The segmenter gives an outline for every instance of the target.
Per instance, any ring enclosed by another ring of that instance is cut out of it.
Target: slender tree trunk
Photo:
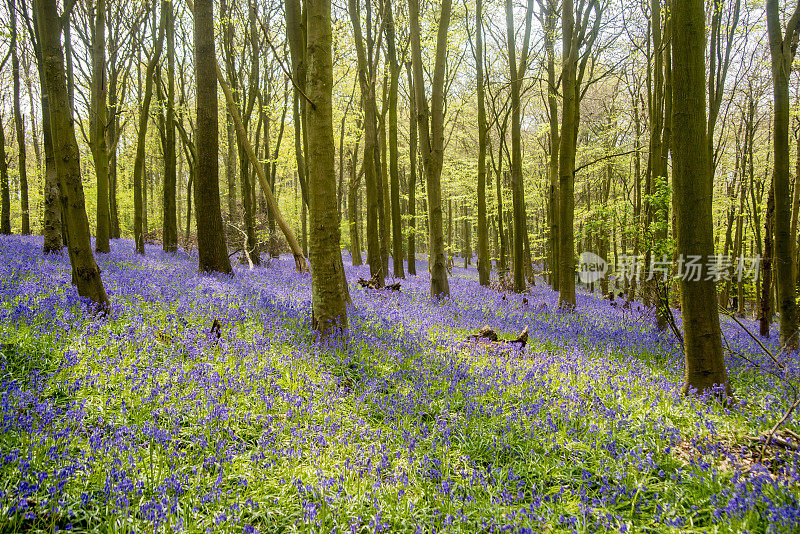
[[[118,190],[117,169],[117,156],[119,121],[117,100],[118,80],[118,68],[112,64],[109,76],[108,105],[108,118],[106,136],[109,149],[108,174],[109,226],[110,238],[120,239],[120,227],[117,197]],[[113,47],[115,42],[113,38],[109,38],[109,44]]]
[[[522,82],[527,64],[527,53],[529,44],[533,6],[533,0],[529,0],[526,12],[525,25],[525,36],[520,60],[518,66],[516,59],[515,29],[513,11],[513,4],[511,0],[505,0],[508,53],[511,83],[512,144],[511,182],[514,217],[514,269],[513,278],[515,291],[520,292],[526,289],[524,262],[524,239],[527,233],[524,229],[526,223],[523,190],[521,136],[521,112],[520,95]]]
[[[7,156],[5,147],[6,143],[4,129],[2,122],[2,117],[0,117],[0,234],[11,235],[10,202],[10,187],[9,182]]]
[[[574,251],[574,177],[578,105],[576,91],[576,74],[578,55],[578,43],[573,43],[575,32],[575,22],[573,0],[562,0],[563,51],[562,84],[563,103],[562,108],[562,122],[559,152],[559,193],[560,197],[559,210],[559,302],[560,308],[572,308],[576,307]]]
[[[705,53],[705,21],[703,0],[672,0],[673,88],[673,105],[672,126],[679,134],[673,141],[673,173],[675,186],[678,252],[681,257],[700,256],[702,265],[707,265],[709,256],[713,254],[712,180],[706,147]],[[680,281],[684,333],[685,375],[684,393],[709,391],[714,385],[722,385],[730,392],[723,354],[719,318],[717,307],[715,282],[703,276],[697,281],[683,276]]]
[[[178,230],[177,225],[177,204],[176,200],[177,188],[177,163],[175,129],[175,64],[175,39],[173,1],[162,1],[162,8],[166,14],[167,62],[166,121],[164,164],[163,224],[163,250],[168,253],[177,251]]]
[[[13,98],[14,118],[18,150],[18,170],[20,189],[21,217],[21,234],[26,235],[30,234],[30,222],[26,155],[25,128],[24,120],[20,106],[20,79],[17,34],[15,0],[8,0],[11,37],[10,47],[11,52],[13,87]]]
[[[557,90],[555,67],[555,53],[554,49],[557,9],[557,0],[547,0],[546,7],[539,2],[544,11],[545,27],[545,50],[547,57],[548,92],[549,144],[548,172],[549,176],[549,214],[550,226],[549,237],[551,286],[553,290],[559,291],[560,287],[559,282],[559,247],[560,243],[559,234],[559,225],[560,221],[559,210],[559,147],[560,143],[558,117]]]
[[[309,66],[307,88],[309,98],[313,104],[306,107],[308,115],[308,157],[311,228],[311,261],[313,327],[324,336],[336,328],[347,328],[346,296],[346,285],[342,283],[344,272],[341,255],[339,220],[336,202],[336,180],[335,176],[332,97],[333,79],[331,18],[331,0],[306,0],[307,18],[307,51]]]
[[[447,46],[447,41],[451,12],[451,0],[442,1],[437,37],[435,62],[431,90],[430,127],[428,102],[425,89],[420,40],[419,7],[419,0],[409,0],[411,43],[417,118],[418,122],[421,148],[427,184],[431,258],[431,295],[435,297],[449,297],[450,293],[447,273],[442,222],[441,191],[441,174],[443,162],[444,142],[444,88]]]
[[[361,250],[360,234],[358,222],[358,199],[360,176],[357,168],[358,148],[359,143],[356,141],[356,146],[352,151],[349,164],[350,168],[350,178],[348,188],[348,208],[350,239],[350,247],[352,263],[355,267],[363,264]]]
[[[767,209],[765,217],[764,255],[761,268],[762,282],[760,300],[759,331],[761,336],[768,337],[773,314],[772,301],[774,290],[772,282],[773,274],[773,245],[775,210],[775,195],[774,186],[771,186],[768,194]]]
[[[94,26],[92,34],[92,110],[91,123],[92,127],[91,144],[97,180],[97,218],[95,248],[95,253],[110,253],[109,239],[110,235],[109,194],[109,166],[106,133],[108,119],[107,107],[105,17],[106,13],[105,0],[97,0],[94,9]]]
[[[45,167],[43,232],[44,238],[43,250],[44,254],[55,253],[60,253],[64,247],[62,225],[60,196],[58,175],[56,169],[54,150],[52,143],[52,135],[50,119],[50,109],[49,98],[45,81],[43,57],[39,56],[39,63],[41,95],[42,127]]]
[[[154,50],[146,68],[144,94],[139,114],[139,127],[137,135],[136,153],[134,165],[134,236],[136,253],[145,254],[144,241],[147,224],[145,220],[147,207],[146,194],[145,149],[149,116],[149,110],[153,89],[153,83],[155,68],[158,63],[162,49],[165,30],[165,15],[163,11],[158,29],[153,28],[158,34],[156,38]]]
[[[488,286],[490,281],[491,262],[489,256],[489,246],[486,201],[486,154],[487,132],[485,102],[485,93],[483,69],[483,0],[476,0],[475,28],[476,36],[475,58],[476,62],[476,81],[478,124],[478,164],[477,205],[478,263],[479,283],[484,286]]]
[[[397,116],[399,79],[401,68],[395,47],[395,29],[391,6],[387,4],[386,14],[387,18],[386,25],[387,54],[390,70],[390,77],[388,97],[388,117],[389,167],[391,204],[393,273],[396,278],[405,278],[403,263],[403,240],[400,201],[400,179],[398,169],[398,156],[397,135],[398,121]]]
[[[42,71],[46,86],[49,104],[49,114],[56,167],[62,201],[62,206],[66,206],[65,219],[67,224],[68,246],[73,281],[77,286],[79,295],[90,299],[101,308],[108,307],[108,299],[101,280],[100,271],[91,250],[89,226],[85,208],[85,201],[81,179],[78,147],[72,120],[72,113],[67,89],[65,68],[60,39],[59,20],[55,0],[36,0],[34,6],[37,14],[38,38],[41,47]]]
[[[411,66],[411,62],[406,62],[406,69],[408,81],[409,103],[409,172],[408,195],[408,213],[409,217],[408,230],[408,271],[410,275],[416,276],[416,202],[417,161],[418,156],[417,143],[417,127],[415,93],[413,86]]]
[[[198,252],[199,256],[199,271],[204,272],[214,271],[224,273],[232,272],[227,250],[221,215],[218,176],[218,163],[219,143],[216,62],[214,35],[213,0],[198,0],[194,9],[195,77],[197,86],[196,123],[196,131],[195,136],[197,161],[194,197],[196,208]]]
[[[774,154],[773,181],[775,210],[774,215],[774,236],[776,271],[776,287],[778,295],[778,308],[780,315],[780,342],[789,350],[797,349],[799,345],[798,334],[798,314],[795,290],[793,251],[793,242],[797,237],[790,233],[791,215],[789,164],[789,142],[788,137],[790,104],[789,99],[788,83],[800,31],[800,3],[796,4],[784,38],[781,31],[778,0],[766,0],[767,23],[772,61],[773,95],[774,101],[773,150]]]
[[[385,75],[384,79],[382,99],[382,110],[379,120],[379,151],[380,157],[376,164],[379,174],[379,178],[377,183],[381,257],[382,271],[388,274],[389,264],[389,251],[391,246],[390,237],[390,223],[391,219],[388,180],[387,155],[386,117],[388,108],[387,87],[387,79]]]
[[[358,65],[358,74],[364,112],[364,172],[366,195],[366,217],[367,261],[370,267],[370,275],[376,279],[379,286],[382,286],[386,273],[382,267],[380,239],[379,234],[379,212],[378,181],[380,177],[379,154],[377,124],[377,108],[375,90],[375,75],[372,57],[368,57],[361,31],[360,8],[357,0],[348,0],[348,9],[353,28]],[[371,24],[370,19],[367,23],[368,29]],[[369,46],[370,53],[373,48]]]

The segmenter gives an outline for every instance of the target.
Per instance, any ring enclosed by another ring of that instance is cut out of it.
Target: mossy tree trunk
[[[222,222],[220,202],[218,173],[219,133],[218,127],[217,68],[214,37],[213,0],[198,0],[194,8],[194,31],[196,96],[196,166],[194,196],[197,230],[199,269],[202,273],[212,271],[227,273],[232,271],[228,255]]]
[[[673,176],[676,202],[677,252],[681,258],[699,256],[701,265],[707,265],[709,257],[714,254],[712,208],[712,184],[706,138],[705,52],[705,17],[703,0],[672,0],[673,102],[672,126],[679,134],[672,142]],[[715,282],[703,276],[696,280],[683,276],[680,280],[684,335],[685,373],[684,393],[708,391],[716,385],[722,385],[730,392],[723,354]]]
[[[73,123],[71,106],[67,89],[66,76],[60,38],[60,23],[55,0],[36,0],[34,6],[37,15],[38,37],[41,49],[42,69],[49,102],[49,114],[55,164],[62,204],[67,210],[63,213],[66,224],[67,241],[73,280],[77,287],[79,295],[90,299],[101,308],[108,307],[108,300],[100,275],[100,270],[92,253],[89,226],[85,208],[85,199],[81,179],[78,147]]]
[[[99,253],[110,253],[109,174],[109,162],[106,135],[108,118],[107,109],[106,55],[105,19],[106,13],[106,0],[98,0],[93,7],[92,55],[91,104],[91,146],[97,180],[97,219],[95,241],[95,251]]]
[[[774,163],[773,170],[773,182],[775,205],[774,221],[775,269],[780,319],[780,342],[790,350],[798,348],[798,314],[796,298],[793,261],[793,241],[797,238],[791,234],[791,203],[789,165],[789,144],[788,135],[790,110],[789,95],[789,78],[800,35],[800,2],[796,3],[784,36],[780,24],[778,0],[766,0],[767,25],[771,55],[774,107],[773,140]]]
[[[324,336],[337,328],[347,328],[347,322],[345,285],[341,283],[344,271],[340,248],[340,231],[337,204],[335,164],[334,160],[335,146],[333,131],[332,89],[333,85],[331,10],[331,0],[306,0],[307,20],[307,54],[309,61],[307,87],[310,104],[306,107],[308,131],[308,156],[311,238],[310,242],[313,319],[314,328]]]
[[[451,12],[451,0],[442,0],[437,36],[435,59],[431,89],[430,113],[426,93],[420,39],[419,0],[409,0],[409,6],[412,58],[417,120],[423,164],[426,175],[429,221],[429,243],[431,263],[431,295],[435,297],[449,297],[450,291],[447,275],[441,199],[441,174],[443,162],[444,142],[444,86],[447,55],[447,41]]]

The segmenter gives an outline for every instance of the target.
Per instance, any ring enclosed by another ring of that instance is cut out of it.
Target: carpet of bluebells
[[[252,271],[238,265],[234,277],[199,275],[191,254],[166,255],[152,245],[143,258],[134,255],[131,241],[113,242],[111,253],[97,257],[112,306],[107,316],[96,316],[71,286],[67,256],[43,256],[38,237],[0,237],[0,531],[9,532],[406,532],[797,532],[800,527],[800,455],[787,447],[771,447],[759,462],[759,445],[749,438],[769,430],[792,403],[791,386],[799,374],[796,354],[777,375],[763,350],[735,323],[725,318],[724,329],[735,402],[681,396],[682,352],[672,333],[658,333],[651,317],[582,291],[575,314],[556,311],[557,295],[540,283],[523,296],[479,287],[473,270],[454,268],[450,300],[432,301],[424,261],[397,293],[363,290],[356,282],[369,268],[346,266],[352,299],[349,330],[340,340],[320,342],[310,331],[310,275],[296,273],[290,260],[275,260]],[[464,338],[487,324],[508,340],[528,326],[531,341],[522,353],[497,344],[469,344]],[[784,428],[800,432],[800,422],[789,416]],[[764,343],[774,351],[775,335]],[[220,336],[210,330],[216,318]]]

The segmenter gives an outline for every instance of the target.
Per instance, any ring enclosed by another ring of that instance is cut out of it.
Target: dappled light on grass
[[[789,531],[800,526],[798,456],[793,450],[771,446],[764,462],[753,461],[759,445],[745,439],[769,429],[788,406],[781,384],[744,360],[731,356],[728,363],[740,405],[725,407],[711,400],[681,397],[682,353],[671,334],[658,334],[649,318],[579,292],[577,313],[558,313],[556,295],[539,284],[525,295],[503,295],[464,277],[451,277],[451,299],[432,301],[426,275],[403,280],[401,292],[376,292],[358,287],[358,277],[368,278],[368,267],[346,267],[354,304],[348,310],[351,328],[344,337],[319,342],[310,329],[310,277],[296,272],[292,260],[273,260],[268,268],[238,268],[234,277],[198,275],[194,258],[166,255],[149,246],[145,257],[134,257],[130,241],[114,241],[111,253],[97,257],[112,305],[107,316],[91,315],[70,285],[67,258],[41,256],[41,238],[0,238],[0,385],[2,420],[0,439],[0,522],[14,530],[242,532],[317,531],[577,532],[658,530]],[[510,340],[527,326],[530,340],[524,352],[465,340],[486,324]],[[725,320],[722,325],[729,344],[761,363],[760,349],[734,322]],[[797,376],[796,357],[783,372]],[[220,323],[219,336],[210,331],[215,319]],[[798,431],[792,418],[786,427]]]

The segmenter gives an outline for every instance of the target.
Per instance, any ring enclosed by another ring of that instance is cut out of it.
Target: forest
[[[185,0],[0,0],[0,533],[45,532],[489,532],[799,532],[800,520],[800,77],[793,75],[800,36],[800,0],[754,0]]]

